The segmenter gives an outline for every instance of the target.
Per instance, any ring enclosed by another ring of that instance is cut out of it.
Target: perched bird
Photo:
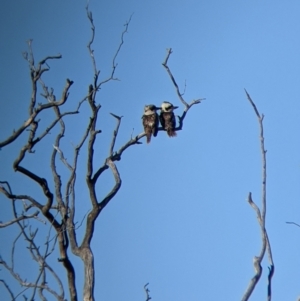
[[[159,117],[160,121],[161,124],[164,130],[166,130],[169,137],[174,137],[177,135],[175,131],[176,125],[176,119],[174,114],[173,111],[174,110],[178,108],[177,106],[172,106],[174,105],[169,102],[166,102],[166,101],[162,103],[161,108],[161,112]]]
[[[142,120],[144,129],[147,139],[147,143],[150,143],[152,134],[155,138],[157,135],[159,120],[158,114],[156,112],[157,108],[158,109],[155,105],[151,104],[150,105],[146,105],[144,108],[144,115],[143,113]]]

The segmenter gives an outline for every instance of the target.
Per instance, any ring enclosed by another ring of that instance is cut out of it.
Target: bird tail
[[[168,129],[167,132],[168,136],[171,137],[176,137],[177,135],[177,133],[172,129]]]
[[[148,145],[151,141],[151,132],[146,134],[147,140],[146,141]]]

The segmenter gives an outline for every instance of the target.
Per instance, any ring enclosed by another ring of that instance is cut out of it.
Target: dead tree
[[[254,256],[253,263],[255,271],[255,275],[251,279],[247,288],[241,300],[244,301],[248,301],[261,277],[262,273],[262,268],[261,263],[267,250],[269,265],[268,281],[267,292],[267,300],[271,301],[272,295],[271,285],[274,272],[274,264],[272,256],[271,246],[269,240],[265,223],[266,219],[267,199],[266,190],[267,176],[266,155],[266,151],[264,143],[264,132],[263,123],[264,115],[260,114],[255,104],[246,90],[245,91],[248,99],[258,119],[260,134],[259,133],[260,143],[260,147],[262,158],[262,185],[261,205],[260,209],[254,201],[253,202],[251,191],[249,194],[247,200],[251,207],[255,210],[260,228],[262,244],[260,252],[258,256]]]
[[[1,279],[1,283],[13,300],[23,295],[26,300],[40,299],[45,301],[49,295],[52,300],[70,300],[75,301],[80,299],[75,282],[76,274],[83,272],[75,270],[73,262],[69,255],[71,252],[80,258],[84,267],[83,300],[87,301],[94,300],[95,275],[94,258],[91,244],[95,231],[95,223],[101,212],[115,196],[121,188],[122,180],[116,163],[122,159],[122,155],[129,147],[141,144],[141,139],[145,136],[144,132],[132,137],[119,148],[115,149],[115,144],[121,123],[122,117],[112,113],[110,114],[116,121],[116,125],[112,132],[109,153],[104,162],[100,164],[94,160],[94,151],[97,138],[101,131],[97,127],[97,123],[101,106],[97,99],[101,87],[116,79],[115,74],[117,66],[116,60],[124,42],[124,36],[127,31],[131,18],[126,22],[124,30],[121,35],[121,40],[113,57],[111,73],[104,79],[100,80],[100,71],[96,65],[96,59],[92,48],[95,36],[95,28],[92,15],[87,6],[87,16],[90,23],[92,34],[87,46],[93,68],[93,75],[85,97],[78,102],[74,110],[63,111],[73,84],[73,80],[67,79],[60,98],[56,96],[53,89],[48,88],[43,79],[43,73],[50,71],[49,64],[51,60],[61,59],[62,55],[48,56],[36,64],[32,46],[32,41],[28,41],[28,52],[24,53],[24,58],[29,62],[30,76],[32,89],[28,107],[28,119],[8,137],[4,141],[0,141],[0,148],[8,148],[21,137],[27,136],[26,140],[13,164],[13,169],[25,178],[30,180],[33,186],[40,188],[43,194],[43,198],[30,194],[14,194],[13,184],[4,179],[0,179],[0,191],[7,201],[5,205],[12,208],[12,219],[0,223],[0,228],[11,227],[17,227],[19,231],[11,248],[11,259],[0,257],[0,265],[21,285],[22,289],[17,292],[11,288],[10,282],[5,279]],[[35,172],[23,162],[27,156],[34,153],[35,148],[54,129],[58,129],[58,134],[54,137],[50,158],[46,159],[50,164],[52,179],[45,179],[42,175],[42,171]],[[87,150],[85,179],[90,209],[79,226],[76,222],[75,218],[76,204],[76,192],[79,158],[79,153],[85,146]],[[67,159],[64,154],[63,144],[66,128],[65,117],[69,115],[86,120],[86,126],[81,137],[78,137],[78,143],[74,147],[72,160]],[[33,260],[39,268],[34,281],[23,279],[14,263],[17,256],[16,251],[17,243],[21,236],[26,241],[27,249]],[[184,119],[189,109],[195,104],[201,103],[201,99],[194,100],[189,104],[185,101],[171,72],[168,63],[172,50],[168,49],[163,65],[170,77],[180,101],[184,106],[183,112],[179,119],[179,124],[176,130],[182,130]],[[100,199],[96,192],[98,180],[106,171],[110,171],[114,178],[114,184],[107,195]],[[60,254],[58,260],[65,272],[67,281],[67,289],[64,285],[65,278],[58,274],[50,261],[54,250],[58,250]],[[36,223],[45,223],[50,227],[43,249],[37,238],[39,227]],[[53,111],[55,118],[40,130],[40,123],[41,113]],[[81,116],[80,109],[84,106],[88,106],[90,110],[90,116]],[[77,231],[79,227],[84,233],[82,240],[78,241]],[[67,179],[61,175],[62,161],[64,169],[68,171]],[[55,280],[56,286],[51,287],[48,281],[49,277]],[[42,91],[43,102],[39,102],[39,91]]]

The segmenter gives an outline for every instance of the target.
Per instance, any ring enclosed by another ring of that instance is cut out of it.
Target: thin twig
[[[11,225],[22,220],[27,219],[34,218],[38,216],[39,212],[40,211],[37,211],[32,214],[30,215],[23,215],[23,214],[20,216],[16,218],[5,223],[1,222],[0,223],[0,228],[3,228]]]
[[[201,98],[194,100],[189,104],[184,100],[183,95],[185,94],[186,86],[186,80],[185,83],[184,91],[185,92],[181,93],[177,83],[168,65],[168,61],[170,56],[172,53],[172,48],[168,48],[170,49],[167,49],[167,54],[165,59],[163,63],[162,64],[163,66],[166,70],[171,79],[172,82],[175,88],[177,95],[184,106],[185,107],[183,112],[181,116],[178,116],[179,121],[179,125],[174,129],[177,131],[182,130],[183,126],[183,121],[188,111],[193,105],[201,103],[202,100],[205,100],[205,98]],[[158,130],[162,130],[164,129],[160,129]]]
[[[300,227],[300,225],[294,222],[285,222],[288,224],[292,224],[297,226]]]
[[[175,79],[167,64],[170,56],[172,52],[172,48],[168,48],[170,49],[167,49],[167,54],[165,59],[163,63],[162,64],[167,71],[174,85],[178,96],[180,100],[184,105],[185,107],[189,107],[188,106],[187,102],[183,99],[182,95],[183,95],[180,91]]]
[[[146,287],[150,284],[148,283],[144,285],[144,289],[146,294],[146,301],[150,301],[152,298],[151,299],[149,292],[150,294],[150,291],[148,287]]]
[[[117,80],[119,79],[114,77],[114,76],[116,69],[118,65],[116,62],[116,60],[124,43],[124,35],[128,32],[128,28],[130,24],[133,14],[129,17],[129,20],[125,22],[124,26],[125,28],[122,33],[121,36],[121,40],[113,58],[112,63],[112,70],[110,76],[106,79],[100,82],[97,86],[97,90],[99,89],[101,85],[106,83],[109,81],[113,80]]]
[[[116,140],[118,133],[119,128],[120,126],[121,120],[123,116],[118,116],[112,113],[110,113],[113,117],[117,119],[117,122],[116,129],[114,130],[111,144],[109,152],[109,156],[112,156],[113,154],[113,152]]]
[[[0,279],[0,282],[3,283],[3,284],[10,295],[11,296],[11,300],[15,300],[15,299],[14,295],[12,291],[8,285],[5,281],[6,280]]]
[[[89,3],[86,7],[87,16],[90,22],[91,26],[92,35],[90,40],[89,41],[87,46],[90,54],[94,71],[95,76],[98,77],[100,71],[97,70],[95,57],[94,56],[94,51],[91,47],[94,41],[95,35],[95,26],[93,20],[92,13],[93,12],[89,11]]]
[[[68,97],[68,93],[69,89],[73,83],[73,82],[68,79],[67,78],[67,82],[62,94],[62,98],[59,101],[50,103],[42,104],[38,105],[33,112],[25,122],[5,140],[0,142],[0,147],[6,146],[16,140],[24,131],[27,128],[33,123],[35,119],[43,110],[51,108],[55,106],[59,106],[63,105],[66,101]]]

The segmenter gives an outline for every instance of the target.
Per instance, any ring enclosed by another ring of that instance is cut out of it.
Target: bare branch
[[[269,269],[268,278],[267,296],[267,301],[271,301],[272,297],[272,278],[274,274],[275,269],[274,265],[271,265],[267,268]]]
[[[11,300],[15,300],[15,299],[14,295],[12,291],[9,287],[5,281],[6,280],[0,279],[0,282],[3,284],[10,295],[11,296]]]
[[[115,185],[113,188],[101,202],[100,201],[99,207],[102,210],[108,203],[117,193],[121,186],[122,182],[120,176],[120,175],[116,166],[111,159],[107,159],[107,164],[110,168],[113,174],[115,181]]]
[[[14,271],[14,251],[16,242],[20,236],[19,234],[18,236],[14,242],[12,250],[12,264],[10,267],[1,257],[0,262],[0,264],[5,267],[8,272],[23,286],[29,288],[33,288],[33,292],[37,288],[42,288],[47,290],[47,291],[55,296],[57,300],[62,300],[64,299],[53,290],[44,282],[45,283],[38,284],[39,275],[35,282],[28,282],[25,280],[21,278],[21,276]],[[21,233],[29,244],[29,250],[35,261],[36,261],[44,267],[44,263],[45,263],[44,259],[49,255],[46,254],[45,256],[41,256],[39,252],[39,248],[35,245],[34,240],[37,231],[30,233],[30,237],[26,234],[25,230],[26,226],[18,222],[19,225],[21,229]],[[37,252],[37,257],[33,252],[33,251]]]
[[[178,116],[179,121],[179,125],[177,126],[175,130],[177,131],[182,130],[183,126],[183,121],[188,111],[193,105],[201,103],[202,100],[205,100],[205,98],[202,98],[194,100],[189,104],[184,100],[183,96],[185,93],[186,85],[186,81],[184,91],[182,94],[180,91],[178,85],[168,65],[168,61],[170,56],[172,52],[172,48],[168,48],[170,49],[167,49],[167,54],[165,59],[163,63],[162,64],[163,66],[166,70],[169,75],[174,86],[176,90],[177,95],[184,106],[185,108],[183,114],[180,116]],[[163,129],[158,129],[161,130]]]
[[[101,82],[97,85],[97,90],[99,89],[101,85],[106,83],[112,80],[119,80],[116,78],[114,78],[114,74],[118,64],[116,62],[117,57],[120,52],[121,49],[124,43],[124,35],[128,32],[128,28],[132,18],[133,14],[132,14],[129,19],[124,25],[125,29],[123,31],[121,35],[121,41],[113,58],[112,65],[112,70],[110,76],[106,79]]]
[[[15,279],[19,282],[21,286],[28,288],[42,288],[46,290],[54,296],[58,300],[63,301],[63,298],[53,290],[45,283],[39,284],[31,282],[26,281],[26,278],[24,281],[20,275],[15,272],[13,268],[8,265],[1,257],[0,259],[0,263]]]
[[[144,132],[140,134],[131,139],[121,147],[120,148],[118,151],[113,154],[112,159],[113,161],[117,161],[121,160],[121,157],[124,151],[129,147],[136,144],[141,144],[141,142],[139,140],[145,136],[145,134]]]
[[[256,106],[252,100],[246,89],[244,89],[248,99],[252,106],[255,112],[255,113],[257,116],[259,120],[259,124],[261,119],[261,117],[258,111]],[[260,123],[260,128],[261,128],[261,124]]]
[[[189,106],[185,108],[181,116],[177,116],[179,120],[179,125],[174,129],[177,131],[178,131],[182,130],[183,126],[183,121],[188,111],[193,105],[201,103],[202,100],[205,100],[205,98],[200,99],[194,100],[189,104],[187,105]]]
[[[87,46],[92,60],[92,64],[94,69],[95,81],[97,84],[97,79],[100,73],[101,72],[97,70],[96,63],[94,55],[94,51],[91,47],[94,41],[95,35],[95,28],[93,20],[92,14],[91,10],[90,12],[87,4],[86,8],[87,16],[91,24],[91,28],[92,34],[90,41],[89,41]]]
[[[249,299],[251,295],[254,290],[256,285],[261,277],[262,271],[261,263],[265,253],[266,247],[266,240],[265,235],[264,220],[262,219],[260,211],[257,205],[253,202],[251,192],[250,192],[248,196],[248,202],[256,212],[258,221],[260,225],[261,231],[262,241],[262,245],[261,249],[260,254],[259,256],[254,256],[253,261],[255,272],[255,274],[250,281],[249,285],[241,301],[245,301]]]
[[[44,58],[44,59],[40,61],[38,65],[38,69],[41,69],[41,66],[47,62],[47,60],[52,59],[59,59],[63,57],[61,56],[63,55],[59,54],[55,56],[48,56]]]
[[[254,290],[257,283],[258,283],[262,273],[261,263],[265,254],[267,248],[269,263],[270,263],[268,279],[268,293],[267,297],[269,301],[271,300],[271,282],[274,272],[274,265],[272,257],[271,247],[265,226],[266,210],[266,177],[267,179],[266,170],[266,151],[264,145],[264,139],[263,122],[264,114],[260,115],[255,104],[246,90],[245,91],[248,99],[253,108],[258,119],[259,126],[260,130],[260,147],[262,158],[262,182],[261,211],[252,199],[251,191],[248,196],[248,202],[255,211],[256,212],[258,221],[260,226],[262,243],[261,250],[259,256],[255,256],[253,261],[255,270],[255,274],[251,280],[245,293],[242,298],[242,301],[248,300]]]
[[[62,194],[61,187],[62,185],[60,176],[57,171],[55,163],[56,153],[59,152],[61,159],[71,171],[71,173],[75,172],[65,159],[62,152],[59,148],[60,142],[64,136],[65,130],[65,125],[64,121],[60,118],[60,131],[57,135],[55,141],[55,146],[51,158],[51,168],[55,184],[55,193],[57,202],[59,206],[59,211],[61,215],[62,221],[60,229],[55,227],[57,234],[58,238],[58,242],[60,253],[60,262],[62,262],[67,274],[69,292],[72,300],[77,300],[77,292],[75,282],[75,271],[73,265],[70,260],[67,252],[69,244],[69,240],[66,233],[66,227],[68,223],[68,214],[69,210],[68,206],[68,202],[64,203],[62,198]],[[53,107],[54,111],[58,119],[61,115],[59,107]],[[49,270],[52,274],[54,273],[53,269],[49,266]],[[38,292],[42,295],[42,289]]]
[[[172,52],[172,48],[168,48],[170,49],[167,49],[167,54],[165,59],[163,63],[162,64],[167,71],[174,85],[178,96],[180,100],[186,108],[189,105],[185,101],[182,96],[183,95],[180,91],[175,79],[167,64],[170,56]]]
[[[47,180],[44,178],[39,177],[39,176],[25,168],[19,165],[19,160],[23,160],[24,155],[22,154],[14,163],[14,168],[15,170],[20,172],[28,177],[37,183],[42,189],[47,200],[46,204],[42,206],[40,203],[39,206],[45,216],[48,211],[49,211],[52,205],[53,201],[53,195],[51,191],[50,190]],[[27,199],[31,201],[31,197],[30,200],[28,197],[24,199]],[[35,205],[37,205],[37,202],[35,202]]]
[[[0,186],[0,192],[1,192],[8,198],[12,200],[14,199],[21,200],[27,200],[32,203],[33,206],[39,208],[41,211],[42,209],[42,205],[33,198],[27,195],[15,195],[8,192],[4,187]]]
[[[300,227],[300,225],[294,222],[285,222],[288,224],[292,224],[297,226]]]
[[[30,215],[23,215],[23,214],[20,216],[16,218],[5,223],[0,222],[0,228],[3,228],[11,225],[22,220],[27,219],[34,218],[38,216],[39,212],[40,211],[36,211],[36,212]]]
[[[91,38],[88,43],[87,47],[91,58],[94,71],[94,90],[97,91],[100,89],[101,85],[106,83],[112,80],[119,80],[113,76],[117,67],[116,59],[124,43],[124,35],[128,32],[128,28],[131,21],[132,15],[130,17],[128,21],[124,24],[125,28],[122,33],[121,36],[121,40],[115,53],[113,57],[112,64],[112,69],[111,73],[108,78],[102,81],[98,84],[98,78],[100,74],[100,70],[97,70],[95,57],[94,55],[94,51],[92,48],[92,44],[94,43],[95,35],[95,27],[91,11],[89,11],[89,2],[86,7],[87,16],[90,22],[91,26],[92,34]],[[95,97],[92,99],[95,100]]]
[[[149,295],[150,291],[148,287],[146,287],[150,284],[148,283],[144,285],[144,289],[146,294],[146,301],[150,301],[151,300],[150,293]]]
[[[62,150],[60,150],[58,146],[53,145],[53,148],[60,154],[60,158],[63,163],[68,169],[72,171],[73,170],[72,166],[68,163],[66,158],[65,158]]]
[[[37,276],[35,283],[35,286],[30,286],[33,287],[32,295],[31,299],[33,299],[35,295],[38,283],[42,275],[45,280],[46,275],[45,269],[48,269],[58,284],[60,289],[59,300],[63,300],[64,292],[63,288],[62,283],[58,276],[48,264],[45,259],[54,251],[55,240],[52,249],[49,250],[49,238],[52,226],[50,227],[48,236],[46,238],[46,248],[44,254],[41,254],[39,246],[37,246],[34,240],[38,231],[38,227],[33,233],[30,229],[28,235],[26,231],[27,225],[22,220],[22,223],[18,222],[17,223],[21,231],[20,233],[14,241],[13,245],[11,258],[12,260],[11,269],[14,270],[14,252],[16,243],[20,236],[22,233],[22,235],[28,243],[29,247],[28,246],[29,251],[32,256],[33,260],[34,260],[39,264],[40,268],[40,272]],[[15,205],[15,201],[13,201],[13,213],[15,218],[17,217],[17,213]],[[43,280],[40,284],[44,284],[47,282]],[[39,290],[43,290],[42,286]]]
[[[42,134],[33,141],[32,142],[32,147],[40,141],[49,133],[51,129],[53,129],[56,124],[62,119],[62,117],[69,115],[78,114],[78,111],[75,111],[71,112],[66,112],[62,114],[51,123]]]
[[[70,211],[70,219],[69,219],[74,225],[75,205],[75,188],[76,173],[79,154],[79,152],[87,138],[91,128],[92,124],[92,120],[90,118],[89,122],[90,121],[81,140],[74,150],[74,156],[71,174],[66,186],[66,191],[65,195],[67,208],[69,208]],[[71,206],[69,207],[69,196],[70,194],[72,198],[71,201]],[[74,235],[75,235],[73,231],[72,232],[72,236],[70,233],[70,237],[74,237],[74,240],[76,240]]]
[[[69,89],[73,83],[73,82],[67,79],[67,82],[62,94],[62,98],[59,101],[45,104],[41,104],[36,108],[35,108],[33,112],[27,120],[23,124],[20,128],[13,132],[12,135],[5,140],[4,141],[0,141],[0,147],[6,146],[16,140],[25,129],[33,123],[35,119],[39,114],[41,112],[46,109],[56,106],[60,106],[64,104],[66,101],[68,97],[68,93]]]
[[[116,128],[113,133],[113,136],[110,148],[109,155],[111,156],[113,155],[113,151],[114,149],[115,143],[117,136],[121,121],[121,120],[123,116],[120,116],[120,117],[112,113],[110,113],[113,117],[117,119],[117,123]]]
[[[121,146],[119,150],[115,152],[105,160],[104,164],[97,170],[92,179],[93,183],[95,183],[96,185],[97,180],[102,173],[110,167],[107,165],[107,161],[109,160],[116,161],[120,161],[121,159],[121,157],[124,151],[131,146],[137,144],[142,144],[139,140],[145,136],[145,134],[144,132],[138,135],[133,138],[131,137],[129,141],[124,144],[125,145]]]

